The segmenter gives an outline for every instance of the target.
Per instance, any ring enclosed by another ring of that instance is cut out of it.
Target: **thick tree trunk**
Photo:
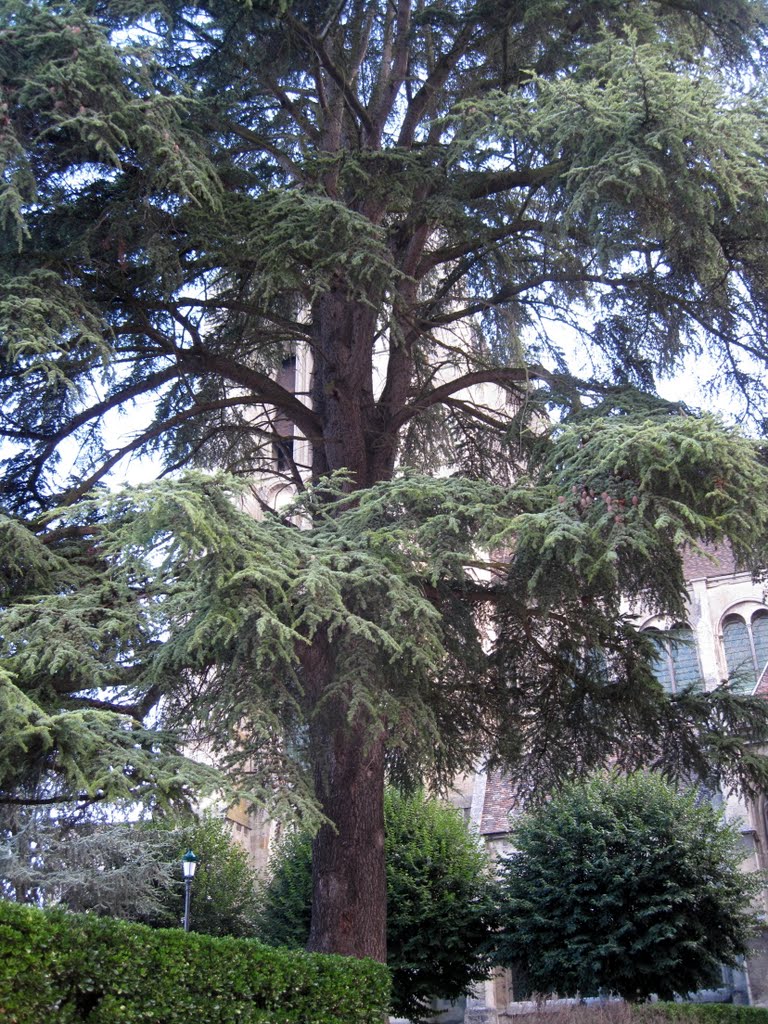
[[[310,751],[316,796],[329,823],[320,828],[313,845],[313,895],[309,950],[386,960],[386,890],[383,803],[385,746],[385,725],[373,722],[363,709],[350,718],[350,702],[338,677],[335,653],[345,641],[337,635],[332,644],[321,629],[301,656],[310,731]],[[313,439],[313,476],[344,468],[351,473],[350,490],[365,487],[392,475],[396,443],[382,431],[373,395],[373,355],[376,332],[375,304],[351,300],[342,289],[324,295],[313,304],[313,369],[312,408],[322,423],[322,435]]]
[[[317,798],[328,821],[318,832],[313,845],[313,892],[309,950],[386,961],[386,890],[383,805],[385,739],[383,726],[373,724],[363,710],[350,721],[349,704],[342,691],[329,696],[329,688],[334,681],[336,644],[321,630],[301,658],[306,695],[310,703],[309,746]]]
[[[326,762],[318,773],[317,787],[323,811],[334,825],[325,824],[316,836],[313,846],[313,893],[311,926],[308,948],[314,951],[386,960],[386,891],[383,804],[384,774],[384,743],[381,737],[371,741],[361,726],[349,727],[340,726],[335,733],[326,737]]]
[[[351,489],[368,487],[391,476],[394,468],[397,437],[384,427],[374,397],[374,350],[377,334],[375,304],[351,300],[340,292],[331,292],[319,298],[313,306],[313,362],[312,409],[322,424],[322,434],[313,439],[313,475],[317,477],[336,470],[347,470],[351,475]],[[402,374],[409,377],[407,365]]]

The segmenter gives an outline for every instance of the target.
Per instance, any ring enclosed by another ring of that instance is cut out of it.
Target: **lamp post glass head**
[[[183,925],[184,931],[188,932],[190,928],[190,912],[192,880],[195,873],[197,857],[190,849],[181,858],[185,892]]]
[[[184,880],[194,878],[196,868],[197,856],[190,850],[185,853],[181,859]]]

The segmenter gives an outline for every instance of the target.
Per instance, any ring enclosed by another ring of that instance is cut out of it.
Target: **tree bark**
[[[335,634],[332,642],[321,628],[301,655],[315,793],[328,823],[322,826],[313,843],[313,903],[308,949],[314,951],[386,960],[386,890],[383,797],[385,777],[386,726],[363,708],[351,713],[352,693],[340,682],[335,654],[351,640]],[[320,297],[313,305],[313,363],[312,410],[323,426],[313,445],[313,477],[344,468],[350,473],[349,490],[366,487],[391,476],[395,459],[397,433],[383,429],[373,392],[373,356],[377,324],[374,304],[354,300],[342,286]],[[407,359],[401,373],[408,375]]]
[[[366,712],[360,711],[350,720],[348,703],[340,693],[327,697],[335,666],[333,648],[324,631],[320,632],[302,660],[307,695],[314,706],[310,721],[310,753],[317,797],[327,821],[315,837],[312,850],[313,892],[310,933],[307,948],[312,951],[371,958],[386,962],[386,889],[383,804],[385,739],[383,727],[372,724]]]
[[[311,925],[308,950],[371,958],[386,962],[386,889],[383,802],[384,778],[384,737],[370,738],[360,723],[351,727],[340,727],[324,741],[326,752],[325,764],[316,772],[317,790],[323,812],[332,823],[322,826],[313,843],[313,895]]]

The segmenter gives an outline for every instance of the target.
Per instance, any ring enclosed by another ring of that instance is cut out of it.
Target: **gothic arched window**
[[[752,691],[768,664],[768,609],[759,608],[751,613],[747,610],[729,613],[723,620],[722,627],[723,645],[729,677],[735,689],[743,691]]]
[[[675,693],[687,688],[702,684],[702,677],[693,630],[686,624],[676,624],[669,632],[651,631],[658,634],[655,640],[658,652],[653,664],[653,671],[659,681],[667,692]]]

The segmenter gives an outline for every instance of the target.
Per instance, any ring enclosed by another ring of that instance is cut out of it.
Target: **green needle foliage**
[[[532,991],[585,996],[614,993],[634,1002],[655,994],[668,999],[721,983],[721,965],[736,966],[749,949],[749,940],[759,920],[751,901],[762,885],[756,875],[742,873],[743,847],[737,825],[725,825],[719,812],[694,790],[681,794],[656,775],[639,773],[631,776],[601,775],[566,788],[549,803],[513,822],[512,839],[517,850],[501,868],[502,927],[497,945],[500,962],[523,967]]]
[[[753,744],[766,733],[766,706],[725,691],[665,698],[651,675],[653,648],[621,613],[620,594],[679,619],[684,600],[679,545],[729,540],[747,569],[767,564],[764,451],[731,429],[656,398],[657,382],[702,353],[753,426],[766,418],[768,234],[764,0],[583,0],[400,0],[203,0],[0,0],[0,596],[0,800],[10,805],[110,802],[176,806],[211,784],[299,809],[325,824],[315,838],[312,949],[384,957],[383,791],[385,776],[444,782],[482,754],[504,761],[529,790],[545,791],[612,758],[749,786],[765,775]],[[151,456],[167,479],[116,497],[98,493],[112,471],[133,456]],[[295,507],[255,520],[243,511],[266,479],[300,491]],[[186,762],[179,754],[189,740],[202,740],[228,778]],[[351,892],[366,889],[356,929],[343,923]]]
[[[347,498],[343,478],[309,490],[282,514],[256,519],[239,507],[236,482],[191,476],[95,499],[63,514],[52,536],[85,530],[95,538],[93,575],[60,592],[18,598],[7,610],[3,626],[8,652],[4,666],[28,696],[12,705],[39,724],[20,733],[20,720],[3,719],[28,759],[8,757],[9,784],[20,766],[29,781],[34,736],[47,724],[34,709],[74,701],[61,722],[78,723],[77,706],[104,703],[104,692],[135,702],[144,694],[162,694],[163,721],[181,735],[201,735],[245,795],[312,813],[314,805],[307,726],[322,712],[311,705],[304,652],[322,635],[334,646],[334,679],[324,699],[342,693],[350,716],[365,714],[371,738],[386,724],[390,771],[406,780],[425,776],[445,786],[491,743],[531,792],[544,792],[615,757],[628,768],[653,762],[679,778],[693,771],[711,782],[749,786],[764,779],[764,761],[751,750],[766,728],[765,703],[724,690],[665,696],[652,673],[654,645],[620,609],[623,595],[646,596],[678,618],[684,611],[684,589],[679,557],[681,543],[728,538],[743,556],[762,561],[768,475],[752,444],[711,420],[664,413],[641,419],[621,413],[597,416],[588,440],[583,422],[538,438],[548,458],[512,487],[460,478],[431,479],[407,473]],[[68,748],[40,742],[39,779],[54,767],[62,788],[67,781]],[[136,724],[124,724],[112,748],[94,742],[94,758],[118,756],[120,736],[144,735]],[[146,767],[136,739],[135,767],[101,784],[123,788]],[[504,562],[488,560],[483,551],[513,550]],[[490,652],[485,645],[488,620],[497,634]],[[485,580],[467,573],[478,567],[493,570]],[[161,749],[150,749],[146,769]],[[78,714],[111,715],[99,708]]]
[[[84,807],[94,803],[164,809],[186,808],[204,792],[219,784],[219,775],[205,766],[191,763],[182,751],[181,737],[143,719],[159,698],[143,680],[138,651],[157,644],[157,622],[149,605],[104,572],[104,566],[86,545],[49,542],[9,517],[0,517],[0,558],[5,569],[2,588],[4,655],[0,676],[0,800],[7,805],[53,805],[64,801]],[[26,637],[20,646],[12,639],[17,628]]]
[[[389,788],[385,798],[388,963],[392,976],[392,1013],[418,1022],[433,1017],[432,1001],[439,998],[454,1000],[467,993],[473,983],[489,976],[493,933],[497,923],[497,894],[486,855],[478,840],[470,833],[457,810],[418,794],[407,796]],[[270,878],[261,893],[261,908],[256,928],[257,937],[271,945],[303,948],[309,934],[312,891],[311,833],[293,831],[283,837],[273,859]]]

